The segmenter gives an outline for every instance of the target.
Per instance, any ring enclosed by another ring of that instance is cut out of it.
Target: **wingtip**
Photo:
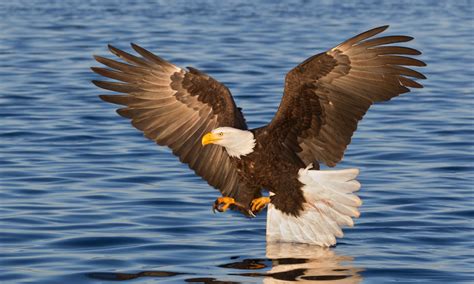
[[[99,72],[100,68],[98,67],[90,67],[90,68],[93,72],[98,74],[100,71]]]
[[[102,86],[103,81],[95,80],[91,80],[91,84],[92,82],[95,86],[100,87]]]
[[[106,45],[108,46],[109,51],[117,56],[119,56],[119,55],[121,51],[121,50],[110,44]]]
[[[385,25],[383,26],[379,26],[363,32],[346,40],[335,47],[331,50],[340,49],[342,49],[344,52],[344,50],[349,48],[355,44],[363,41],[375,36],[376,35],[381,33],[386,30],[389,26],[390,25]]]
[[[97,55],[93,55],[93,57],[95,60],[100,62],[100,59],[104,57]]]
[[[138,52],[140,51],[138,50],[142,50],[144,49],[140,46],[132,42],[130,44],[133,49]]]
[[[131,42],[130,44],[135,51],[139,53],[137,54],[143,55],[141,56],[148,55],[156,59],[160,59],[159,57],[153,54],[149,51],[135,43]]]
[[[102,100],[106,102],[110,102],[108,100],[108,95],[98,95],[98,97]]]
[[[379,26],[372,29],[366,32],[375,32],[375,35],[383,32],[389,28],[389,25],[382,25],[384,26]]]
[[[113,84],[112,82],[96,80],[91,80],[92,83],[96,86],[103,89],[110,90],[110,85]]]

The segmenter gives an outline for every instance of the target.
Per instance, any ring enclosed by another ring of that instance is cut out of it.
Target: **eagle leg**
[[[271,199],[268,197],[261,197],[259,198],[253,199],[251,203],[251,208],[252,212],[256,213],[262,211],[260,210],[264,209],[267,204],[270,203]]]

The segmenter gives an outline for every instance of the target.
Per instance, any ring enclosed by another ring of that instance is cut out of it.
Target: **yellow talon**
[[[215,213],[215,209],[216,210],[220,212],[225,212],[231,205],[236,204],[234,198],[228,197],[220,197],[218,198],[217,198],[213,206],[213,210]]]
[[[258,212],[262,210],[267,204],[271,202],[271,199],[268,197],[261,197],[253,200],[252,200],[251,204],[251,208],[252,212]]]

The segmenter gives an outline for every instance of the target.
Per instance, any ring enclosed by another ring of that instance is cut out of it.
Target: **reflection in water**
[[[324,248],[316,246],[302,244],[280,243],[269,243],[267,246],[267,257],[272,260],[272,269],[266,273],[266,277],[264,279],[264,283],[284,283],[288,281],[310,282],[315,281],[319,283],[360,283],[362,278],[359,273],[362,269],[353,267],[352,264],[353,257],[338,255],[330,248]]]
[[[302,244],[282,243],[269,243],[267,246],[267,254],[268,260],[262,259],[245,259],[241,261],[231,263],[219,266],[224,268],[257,270],[269,267],[272,268],[266,272],[239,273],[240,276],[257,277],[264,277],[264,283],[286,283],[287,281],[327,283],[360,283],[362,278],[359,273],[362,269],[353,267],[351,263],[353,259],[352,257],[337,255],[332,249],[309,245]]]
[[[361,282],[362,277],[359,273],[363,269],[352,267],[353,257],[337,255],[333,249],[310,245],[286,243],[269,243],[267,246],[266,259],[248,259],[238,260],[238,257],[232,257],[235,261],[225,264],[219,265],[220,268],[225,268],[233,270],[228,275],[263,278],[263,283],[273,283],[278,284],[290,282],[312,283],[314,282],[321,283],[332,283],[330,284],[343,283],[352,284]],[[101,272],[89,273],[88,276],[95,279],[121,281],[135,279],[139,277],[172,277],[178,275],[183,275],[184,273],[169,272],[163,271],[143,271],[138,273],[108,273]],[[185,282],[196,283],[239,283],[237,282],[221,281],[217,279],[209,277],[186,278]],[[235,270],[252,270],[252,272],[236,273]]]

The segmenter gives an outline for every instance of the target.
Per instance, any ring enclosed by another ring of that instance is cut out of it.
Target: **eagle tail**
[[[306,243],[327,247],[336,244],[336,237],[340,238],[344,235],[340,227],[345,226],[353,227],[353,222],[352,217],[358,218],[360,214],[358,208],[362,203],[359,197],[353,193],[360,189],[360,183],[355,179],[359,173],[359,169],[331,170],[326,171],[314,170],[310,170],[311,165],[306,168],[299,171],[299,181],[303,184],[302,189],[306,201],[303,207],[303,211],[298,216],[288,215],[277,209],[270,203],[268,208],[267,233],[267,241],[272,241]]]

